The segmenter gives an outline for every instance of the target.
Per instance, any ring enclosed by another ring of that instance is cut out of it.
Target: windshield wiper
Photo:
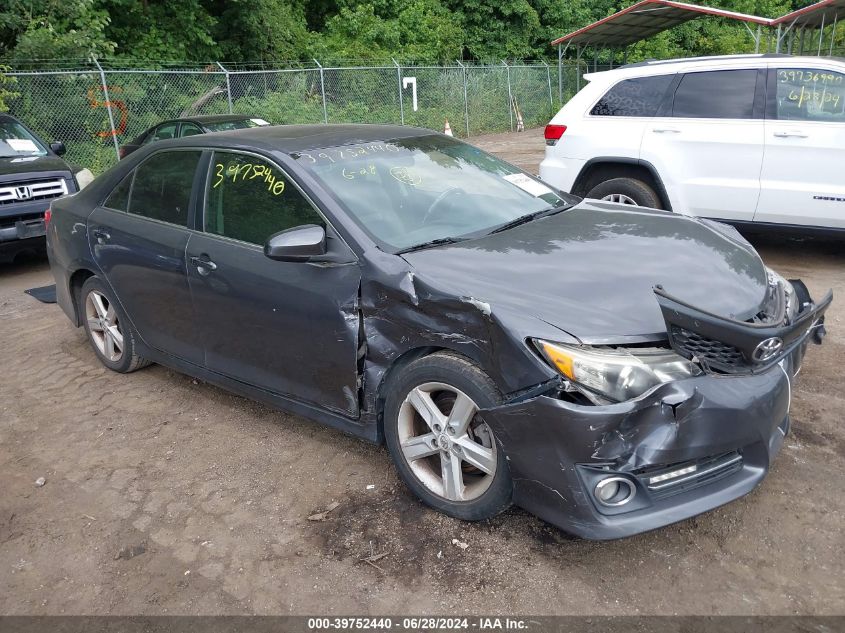
[[[493,234],[505,231],[520,225],[525,224],[539,218],[549,216],[563,211],[574,205],[568,203],[564,203],[559,205],[517,217],[515,219],[500,225],[488,232],[488,234]]]
[[[446,244],[453,244],[465,241],[469,239],[464,237],[450,237],[437,238],[420,244],[415,245],[396,251],[396,254],[402,254],[412,252]]]

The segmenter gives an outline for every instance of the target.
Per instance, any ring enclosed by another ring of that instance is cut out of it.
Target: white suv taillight
[[[562,136],[568,127],[563,125],[548,124],[545,128],[544,136],[546,141],[546,146],[554,146]]]

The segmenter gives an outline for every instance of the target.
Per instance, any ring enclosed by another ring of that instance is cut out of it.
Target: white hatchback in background
[[[590,82],[559,111],[546,128],[546,154],[540,166],[540,178],[561,189],[582,196],[658,208],[737,223],[845,229],[845,62],[837,59],[778,55],[742,55],[639,63],[585,76]]]

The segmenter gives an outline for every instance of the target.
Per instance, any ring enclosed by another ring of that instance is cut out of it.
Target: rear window
[[[595,105],[589,113],[594,116],[652,117],[656,115],[667,89],[672,81],[673,75],[664,75],[660,76],[635,78],[622,81],[611,88]]]
[[[205,127],[212,132],[217,132],[249,128],[265,126],[269,125],[265,120],[257,118],[250,118],[241,120],[218,122],[206,122]]]
[[[161,221],[187,227],[188,211],[194,178],[201,155],[200,151],[168,151],[155,154],[147,159],[137,168],[131,191],[129,206],[130,213]]]
[[[675,93],[673,108],[673,117],[692,118],[752,119],[757,74],[757,70],[731,70],[688,73],[683,77]]]

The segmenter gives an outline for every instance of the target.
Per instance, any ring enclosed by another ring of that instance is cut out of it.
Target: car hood
[[[658,285],[682,301],[718,315],[745,319],[757,314],[766,294],[767,276],[764,265],[754,249],[731,228],[712,222],[666,212],[585,200],[569,210],[498,233],[460,243],[402,255],[419,276],[451,293],[488,304],[494,314],[499,308],[512,314],[536,317],[587,343],[606,343],[666,338],[666,327],[652,287]]]
[[[25,157],[0,157],[0,182],[11,180],[20,180],[19,176],[26,174],[31,174],[35,177],[61,175],[69,177],[71,170],[68,164],[61,158],[49,154],[45,156]]]

